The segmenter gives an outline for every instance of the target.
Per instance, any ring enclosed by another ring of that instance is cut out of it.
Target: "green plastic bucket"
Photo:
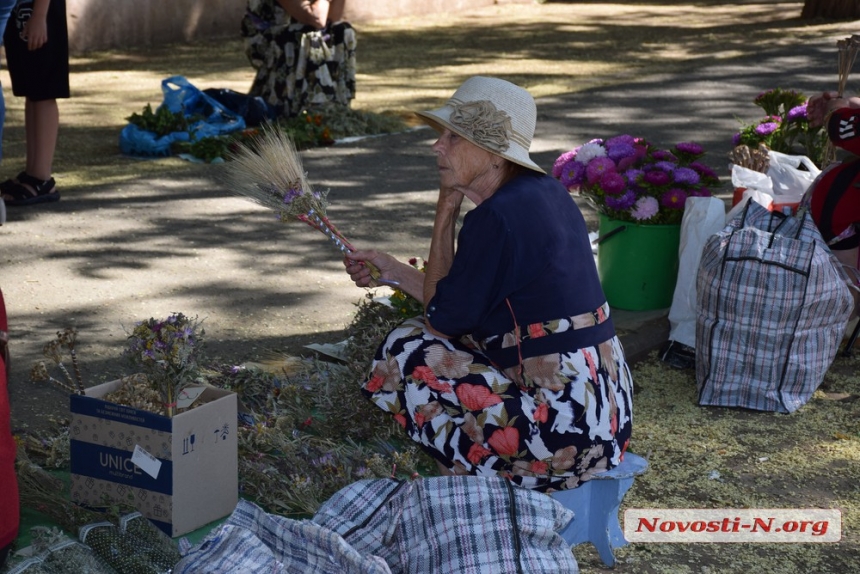
[[[667,308],[671,306],[678,273],[679,261],[680,225],[643,225],[610,219],[601,213],[598,236],[598,272],[604,292],[611,307],[626,310],[637,311]]]

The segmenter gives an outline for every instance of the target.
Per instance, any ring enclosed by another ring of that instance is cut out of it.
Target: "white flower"
[[[591,160],[597,157],[606,157],[606,150],[602,145],[595,143],[586,143],[579,148],[575,159],[576,161],[587,165]]]

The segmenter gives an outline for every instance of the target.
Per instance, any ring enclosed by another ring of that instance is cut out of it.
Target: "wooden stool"
[[[585,542],[591,542],[597,550],[603,562],[609,567],[614,567],[616,563],[613,550],[627,545],[618,517],[620,505],[626,493],[632,485],[636,476],[645,472],[648,466],[647,460],[628,451],[619,465],[611,470],[597,475],[573,489],[554,492],[550,495],[567,508],[574,512],[574,518],[561,533],[564,540],[572,546]]]

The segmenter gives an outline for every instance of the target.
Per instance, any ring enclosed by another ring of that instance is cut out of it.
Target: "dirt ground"
[[[55,169],[62,200],[54,204],[9,210],[7,225],[0,227],[0,280],[9,313],[14,367],[9,385],[16,428],[38,427],[67,412],[67,398],[55,389],[28,382],[28,371],[57,331],[72,326],[79,330],[79,353],[87,386],[115,378],[125,370],[120,358],[127,331],[137,321],[178,312],[203,317],[211,354],[235,365],[270,351],[292,354],[309,353],[304,344],[338,342],[362,293],[347,280],[336,252],[315,230],[276,223],[270,213],[228,193],[215,166],[193,164],[174,158],[143,160],[121,156],[116,141],[127,116],[160,99],[161,79],[183,74],[200,88],[223,87],[245,92],[253,76],[236,37],[207,43],[93,53],[72,58],[72,99],[61,102],[62,128]],[[632,132],[666,145],[683,140],[700,141],[709,151],[708,163],[727,177],[725,156],[740,122],[758,118],[752,97],[775,86],[811,93],[837,85],[835,41],[856,31],[860,22],[800,22],[801,2],[651,2],[640,0],[621,4],[589,1],[506,5],[430,18],[387,21],[359,27],[359,89],[354,108],[400,113],[439,105],[463,79],[474,74],[498,75],[527,87],[538,98],[539,120],[533,150],[535,161],[548,168],[559,153],[592,138]],[[436,187],[428,129],[415,129],[405,133],[340,144],[301,154],[314,185],[330,189],[331,217],[354,244],[375,246],[406,258],[426,254]],[[690,394],[690,377],[671,386],[672,374],[643,371],[638,413],[650,412],[654,421],[640,426],[642,450],[701,430]],[[691,550],[643,545],[622,552],[621,572],[718,572],[720,549]],[[0,74],[9,109],[0,174],[5,178],[19,172],[23,163],[23,103],[12,96],[6,72]],[[847,554],[859,565],[857,535],[851,531],[851,545],[836,547],[788,569],[767,566],[774,550],[761,551],[762,562],[744,561],[745,569],[764,572],[829,572],[821,565],[844,564],[830,555]],[[821,413],[846,422],[848,435],[857,435],[856,402],[834,402]],[[820,483],[822,491],[838,488],[846,498],[857,497],[856,477],[852,472]],[[674,502],[655,480],[633,493],[637,498]],[[856,377],[856,362],[841,362],[833,392],[842,392],[838,377]],[[767,486],[768,493],[804,482],[790,477]],[[843,459],[857,462],[857,437],[838,445],[854,449]],[[577,553],[586,571],[601,571],[598,565]],[[671,426],[661,415],[686,411]],[[686,454],[711,461],[714,451]],[[679,472],[655,462],[656,473]],[[736,452],[735,445],[723,456],[725,465]],[[755,504],[752,494],[741,501]]]

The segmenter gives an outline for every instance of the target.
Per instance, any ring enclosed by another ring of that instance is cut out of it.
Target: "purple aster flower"
[[[677,164],[670,161],[659,161],[653,164],[653,169],[657,169],[667,173],[671,173],[677,168]]]
[[[630,186],[638,188],[639,178],[643,176],[644,172],[640,169],[632,168],[634,169],[628,169],[624,174],[624,175],[628,181]]]
[[[663,194],[661,198],[661,204],[665,207],[673,209],[683,209],[687,195],[683,190],[676,188],[672,188]]]
[[[576,154],[576,149],[565,152],[556,159],[552,169],[552,176],[560,180],[563,166],[571,160],[575,158]]]
[[[618,161],[635,155],[635,150],[633,145],[624,143],[618,143],[610,148],[607,144],[607,157],[608,157],[617,163]]]
[[[584,180],[585,173],[586,169],[585,165],[574,160],[569,160],[561,169],[559,179],[564,186],[570,190],[573,187],[579,186]]]
[[[673,172],[674,181],[679,184],[692,186],[698,184],[700,180],[700,176],[695,170],[688,167],[679,167]]]
[[[605,146],[609,149],[618,145],[627,145],[632,147],[635,143],[635,138],[632,136],[624,134],[609,139],[605,142]]]
[[[635,194],[629,190],[622,195],[618,196],[606,196],[605,198],[606,206],[612,209],[621,211],[630,208],[635,203],[636,199]]]
[[[626,190],[626,182],[622,176],[613,171],[607,171],[600,179],[600,186],[607,195],[616,195],[620,194]]]
[[[660,186],[667,185],[670,181],[669,175],[665,172],[660,170],[653,170],[645,172],[643,176],[643,181],[650,185],[656,186]]]
[[[652,153],[652,157],[658,161],[677,161],[677,158],[670,152],[666,150],[657,150]]]
[[[709,178],[718,179],[716,172],[708,166],[699,162],[693,162],[689,164],[689,167],[693,169],[702,177]]]
[[[635,203],[631,211],[631,215],[635,220],[643,221],[651,218],[659,212],[659,205],[657,199],[650,196],[639,198]]]
[[[742,133],[738,132],[732,136],[733,145],[736,146],[740,145],[741,139],[741,134]]]
[[[700,155],[704,153],[704,148],[700,144],[693,142],[680,142],[675,146],[678,151],[685,154],[696,155]]]
[[[596,157],[589,162],[586,167],[586,179],[588,183],[592,184],[599,180],[604,174],[610,171],[615,171],[615,162],[606,157]]]
[[[786,122],[790,123],[793,122],[802,121],[807,119],[807,104],[805,103],[790,109],[786,116]]]
[[[711,192],[708,188],[704,187],[694,188],[688,191],[688,196],[693,197],[708,197],[713,196]]]
[[[760,136],[767,136],[773,133],[780,126],[774,122],[765,122],[756,126],[755,129],[756,134]]]

